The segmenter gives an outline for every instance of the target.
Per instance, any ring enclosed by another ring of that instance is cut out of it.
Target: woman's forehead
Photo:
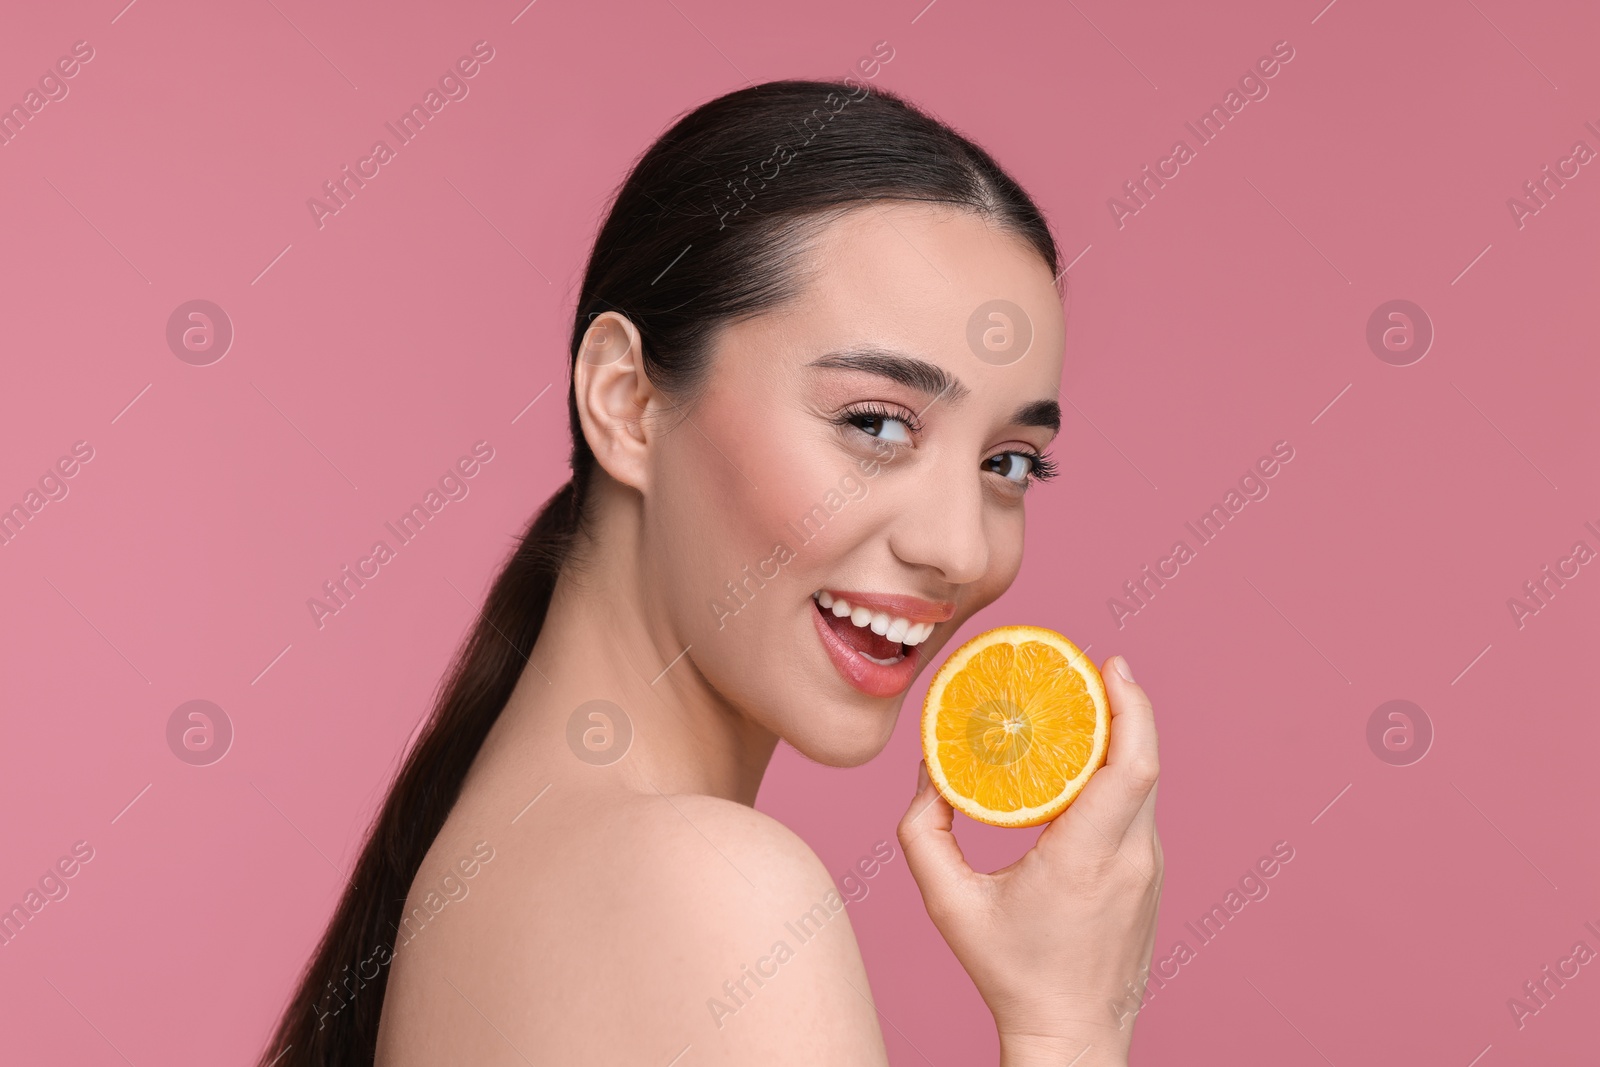
[[[778,309],[734,325],[725,338],[734,348],[758,347],[767,354],[766,366],[792,371],[814,364],[833,353],[876,348],[897,351],[940,366],[950,377],[988,389],[998,377],[1035,390],[1059,379],[1065,325],[1060,298],[1046,262],[1029,242],[995,227],[977,213],[949,206],[885,202],[864,205],[829,223],[809,244],[797,269],[796,295]]]

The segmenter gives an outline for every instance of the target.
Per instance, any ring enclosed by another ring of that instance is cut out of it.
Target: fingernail
[[[927,787],[930,781],[925,761],[919,761],[917,795],[920,795]]]
[[[1115,667],[1119,675],[1127,682],[1132,683],[1135,681],[1128,662],[1125,657],[1120,655],[1116,657]]]

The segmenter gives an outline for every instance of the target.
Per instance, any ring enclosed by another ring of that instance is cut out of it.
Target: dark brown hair
[[[836,213],[877,200],[932,202],[971,210],[1021,238],[1058,274],[1058,248],[1038,207],[983,149],[895,94],[856,83],[786,80],[759,84],[716,98],[681,117],[641,156],[616,194],[591,251],[571,329],[569,369],[592,318],[608,309],[629,317],[641,334],[643,364],[650,381],[670,396],[691,399],[706,376],[709,351],[718,329],[734,320],[771,310],[794,296],[800,283],[799,261],[809,235]],[[262,1067],[339,1067],[373,1063],[389,955],[411,884],[454,803],[471,764],[517,683],[541,630],[558,576],[586,535],[584,502],[596,460],[581,431],[575,394],[569,384],[568,401],[572,477],[537,511],[497,576],[478,620],[456,655],[421,736],[406,757],[373,825],[347,887],[261,1059]]]

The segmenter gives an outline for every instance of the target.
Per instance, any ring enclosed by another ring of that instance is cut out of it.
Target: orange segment
[[[1069,640],[1053,630],[1031,626],[1004,626],[978,635],[956,650],[937,670],[924,701],[921,744],[931,780],[954,808],[979,821],[998,826],[1027,827],[1050,821],[1066,809],[1106,758],[1110,727],[1110,709],[1102,678],[1093,663]]]

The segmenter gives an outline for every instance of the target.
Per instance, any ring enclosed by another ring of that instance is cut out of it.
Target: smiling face
[[[733,707],[820,763],[852,767],[873,757],[886,745],[909,684],[965,621],[1008,589],[1022,561],[1025,498],[1049,466],[1037,461],[1056,433],[1065,321],[1049,268],[1031,246],[969,212],[940,205],[882,202],[850,210],[824,227],[806,257],[799,296],[781,309],[730,325],[718,337],[705,389],[684,418],[669,413],[649,453],[639,565],[651,616],[669,626],[706,682]],[[1026,355],[998,354],[968,341],[975,312],[999,299],[1019,307],[1026,322],[984,317],[991,342],[1032,329]]]

